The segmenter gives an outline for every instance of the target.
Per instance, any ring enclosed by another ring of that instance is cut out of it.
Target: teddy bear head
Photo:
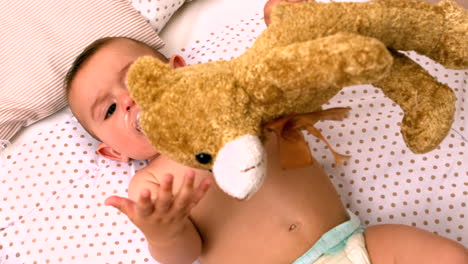
[[[213,170],[215,175],[224,175],[216,179],[217,183],[224,190],[235,190],[227,193],[238,198],[245,198],[250,194],[256,191],[263,181],[265,170],[265,156],[260,136],[261,129],[258,115],[252,115],[249,102],[250,98],[243,89],[238,89],[238,83],[229,68],[222,64],[210,64],[174,69],[158,60],[150,57],[145,57],[136,62],[129,71],[128,84],[131,89],[132,96],[141,108],[140,125],[145,134],[159,152],[167,154],[170,158],[192,167]]]

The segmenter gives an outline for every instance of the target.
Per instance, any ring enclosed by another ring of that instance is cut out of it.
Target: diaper
[[[292,264],[370,264],[369,256],[366,249],[364,236],[363,235],[365,228],[360,225],[359,218],[351,212],[349,211],[350,220],[337,226],[326,233],[316,242],[312,248],[294,262]]]

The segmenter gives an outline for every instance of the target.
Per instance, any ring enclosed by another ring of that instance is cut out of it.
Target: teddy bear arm
[[[446,85],[439,82],[420,66],[405,55],[394,51],[394,63],[389,74],[384,78],[379,81],[374,83],[374,85],[381,88],[385,95],[399,105],[404,113],[401,130],[404,139],[408,147],[415,153],[425,153],[437,147],[441,141],[445,138],[449,131],[454,120],[455,104],[456,99],[452,90]]]
[[[343,86],[370,83],[380,79],[388,72],[392,63],[392,57],[384,45],[377,40],[370,38],[349,33],[340,33],[335,35],[309,41],[291,44],[286,47],[274,48],[268,53],[256,64],[249,66],[249,73],[244,75],[244,81],[247,87],[251,83],[256,83],[250,89],[254,92],[258,91],[256,87],[274,86],[281,90],[287,100],[296,105],[300,105],[302,99],[308,106],[313,105],[317,108],[338,92]],[[249,64],[251,60],[246,58],[245,64]]]

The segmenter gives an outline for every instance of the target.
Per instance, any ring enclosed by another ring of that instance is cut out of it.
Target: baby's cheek
[[[144,138],[139,138],[138,140],[133,142],[129,139],[125,144],[128,149],[128,151],[132,154],[132,158],[138,160],[152,160],[158,156],[158,153],[154,147]]]

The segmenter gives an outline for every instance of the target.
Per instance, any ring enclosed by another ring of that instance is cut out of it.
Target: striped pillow
[[[143,41],[156,48],[160,48],[163,44],[155,32],[138,13],[127,0],[75,0],[71,1],[57,0],[43,0],[39,1],[23,0],[0,1],[0,71],[0,142],[10,140],[21,128],[56,112],[67,105],[63,85],[64,76],[74,59],[82,50],[86,46],[96,39],[106,36],[124,36],[133,38]]]

